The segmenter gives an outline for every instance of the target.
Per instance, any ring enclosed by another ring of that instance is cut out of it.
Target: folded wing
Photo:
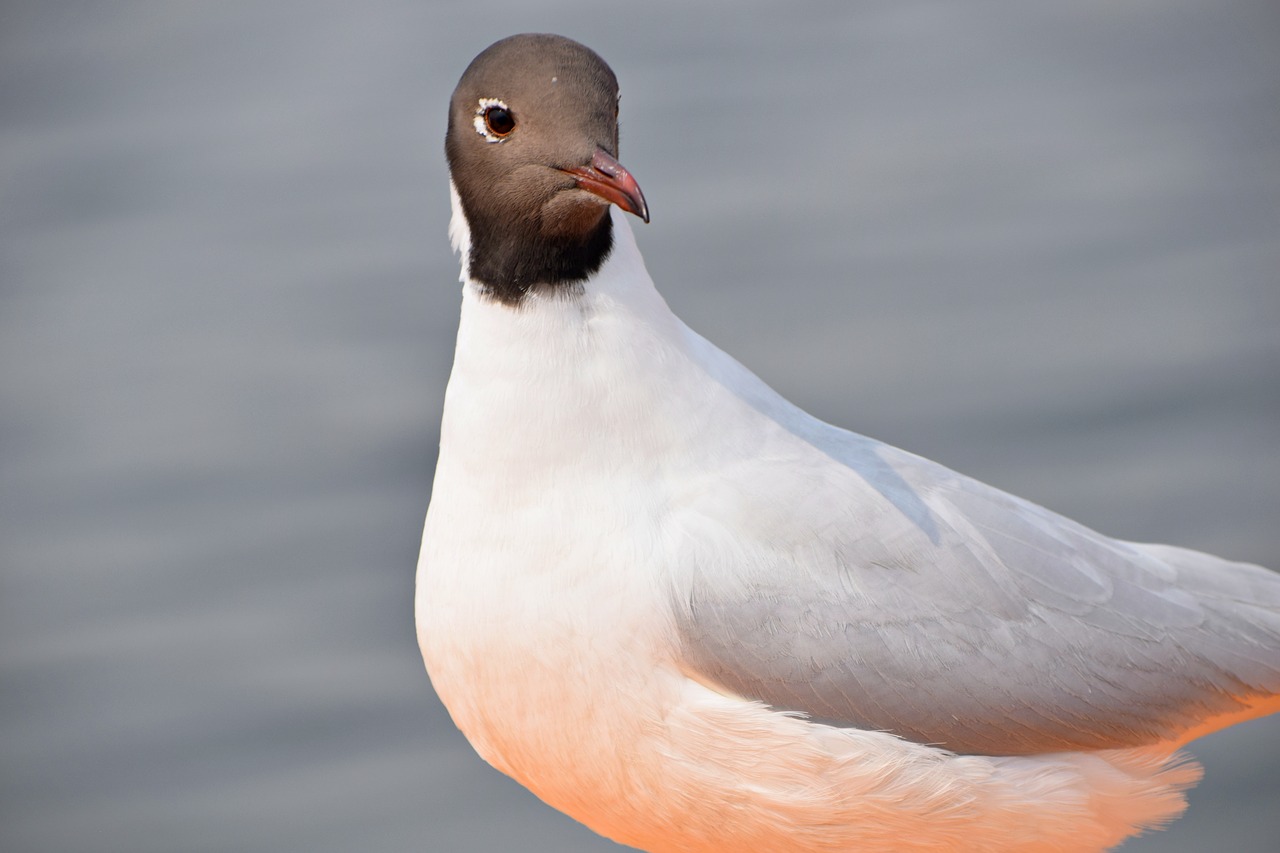
[[[1219,715],[1236,713],[1280,691],[1280,576],[1259,567],[1228,562],[1193,551],[1115,541],[1049,511],[891,447],[820,424],[809,435],[727,465],[692,491],[673,528],[672,549],[679,568],[673,600],[686,671],[716,687],[834,724],[884,731],[958,752],[1007,755],[1138,746],[1171,740]]]

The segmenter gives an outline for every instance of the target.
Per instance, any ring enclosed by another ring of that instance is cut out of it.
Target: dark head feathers
[[[469,276],[491,295],[507,303],[518,303],[530,290],[540,286],[556,287],[584,281],[601,267],[612,246],[612,230],[606,207],[612,202],[647,219],[647,208],[633,178],[618,164],[617,81],[610,67],[594,52],[571,39],[549,34],[524,34],[503,39],[482,51],[467,68],[452,95],[445,148],[450,170],[471,234]]]

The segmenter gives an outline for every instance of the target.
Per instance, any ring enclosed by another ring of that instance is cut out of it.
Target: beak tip
[[[614,201],[621,209],[638,217],[647,225],[650,221],[650,215],[646,200],[639,188],[629,176],[630,190],[624,193],[625,204]]]

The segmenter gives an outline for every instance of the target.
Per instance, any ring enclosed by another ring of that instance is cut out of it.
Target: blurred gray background
[[[623,81],[623,161],[642,183],[654,216],[637,234],[656,282],[683,318],[817,415],[933,458],[1123,538],[1166,541],[1280,567],[1280,8],[1271,0],[779,3],[427,2],[31,2],[0,5],[0,848],[9,853],[172,853],[176,851],[602,851],[617,848],[543,806],[476,758],[433,695],[413,638],[411,589],[461,291],[445,234],[449,207],[442,144],[447,97],[470,57],[497,38],[527,29],[561,32],[595,47]],[[1272,852],[1280,822],[1280,720],[1256,722],[1202,741],[1194,750],[1209,770],[1183,821],[1124,850]]]

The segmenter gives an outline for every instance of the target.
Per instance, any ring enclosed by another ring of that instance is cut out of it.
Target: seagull
[[[1177,817],[1201,772],[1178,748],[1216,729],[1280,710],[1280,574],[1177,547],[1114,540],[1045,509],[890,445],[826,424],[796,407],[679,320],[654,288],[627,218],[650,219],[645,196],[618,157],[618,84],[610,67],[590,48],[554,34],[522,34],[496,42],[471,61],[451,98],[445,147],[451,178],[451,243],[461,258],[461,315],[417,577],[415,606],[419,643],[434,689],[479,755],[551,805],[621,844],[656,853],[948,851],[1101,851]]]

